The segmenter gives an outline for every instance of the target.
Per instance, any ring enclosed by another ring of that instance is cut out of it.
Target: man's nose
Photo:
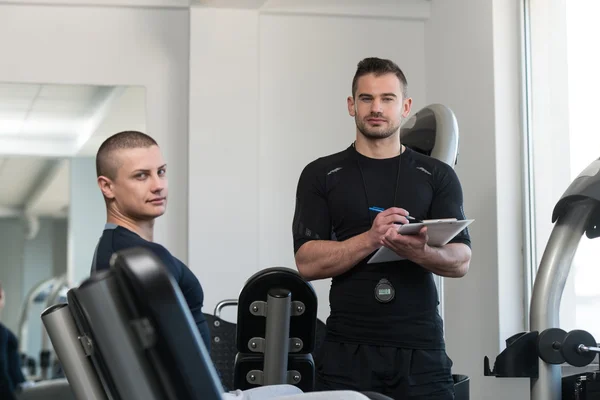
[[[151,189],[153,193],[154,192],[159,192],[163,190],[164,190],[165,184],[164,180],[161,177],[157,176],[153,176]]]
[[[380,113],[382,110],[382,104],[380,100],[378,99],[373,99],[372,103],[371,104],[371,112],[376,113]]]

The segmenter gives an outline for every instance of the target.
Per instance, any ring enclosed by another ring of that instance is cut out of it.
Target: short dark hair
[[[396,63],[390,60],[374,57],[370,57],[362,60],[358,63],[356,72],[352,82],[352,96],[354,97],[356,93],[358,80],[362,76],[372,74],[379,76],[389,73],[395,74],[402,86],[402,94],[405,99],[407,96],[407,80],[403,72]]]
[[[137,131],[122,131],[111,136],[102,143],[96,155],[96,168],[97,176],[105,176],[111,179],[115,178],[119,166],[115,162],[113,155],[114,151],[125,149],[146,148],[154,145],[158,146],[157,142],[147,134]]]

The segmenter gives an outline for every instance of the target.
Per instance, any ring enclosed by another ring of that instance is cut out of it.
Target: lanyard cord
[[[362,181],[365,197],[367,204],[367,217],[370,225],[372,225],[374,218],[371,218],[371,214],[369,212],[368,208],[376,205],[371,204],[369,199],[367,187],[362,168],[360,162],[359,158],[359,154],[355,146],[355,141],[352,145],[355,150],[356,154],[356,161],[358,166]],[[402,149],[402,144],[400,147],[400,154],[398,160],[398,165],[395,186],[393,201],[391,206],[396,207],[397,192],[399,184],[400,171],[401,167]]]

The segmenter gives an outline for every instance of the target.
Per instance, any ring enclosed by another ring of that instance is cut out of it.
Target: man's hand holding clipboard
[[[368,262],[369,264],[407,259],[418,258],[422,252],[426,250],[427,246],[434,247],[440,247],[445,245],[475,220],[458,220],[454,218],[444,219],[425,220],[421,221],[411,217],[405,216],[408,223],[397,225],[388,229],[382,239],[382,246],[371,258]],[[379,212],[383,210],[374,207],[370,210]]]

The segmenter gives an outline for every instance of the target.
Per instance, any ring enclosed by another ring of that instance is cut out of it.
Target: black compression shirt
[[[447,164],[407,148],[401,156],[385,159],[373,159],[363,156],[352,145],[344,151],[315,160],[305,167],[299,179],[293,225],[294,251],[310,240],[345,240],[369,230],[376,215],[369,207],[388,208],[394,206],[404,208],[415,218],[422,219],[455,218],[464,220],[462,188],[454,170]],[[329,340],[388,345],[411,348],[444,348],[443,325],[437,309],[439,303],[437,289],[431,272],[408,260],[374,264],[367,264],[371,254],[344,274],[333,278],[329,296],[331,312],[327,322]],[[383,278],[387,279],[395,288],[395,297],[390,303],[378,303],[374,295],[375,286]],[[469,232],[466,228],[450,242],[470,245]]]
[[[135,233],[121,226],[117,226],[112,224],[107,225],[98,244],[95,256],[93,263],[92,272],[110,268],[110,259],[115,252],[125,249],[137,247],[142,247],[150,250],[159,258],[178,284],[185,299],[207,349],[210,349],[210,336],[207,322],[202,311],[204,296],[203,290],[197,278],[185,264],[175,257],[165,248],[159,244],[147,241]]]

